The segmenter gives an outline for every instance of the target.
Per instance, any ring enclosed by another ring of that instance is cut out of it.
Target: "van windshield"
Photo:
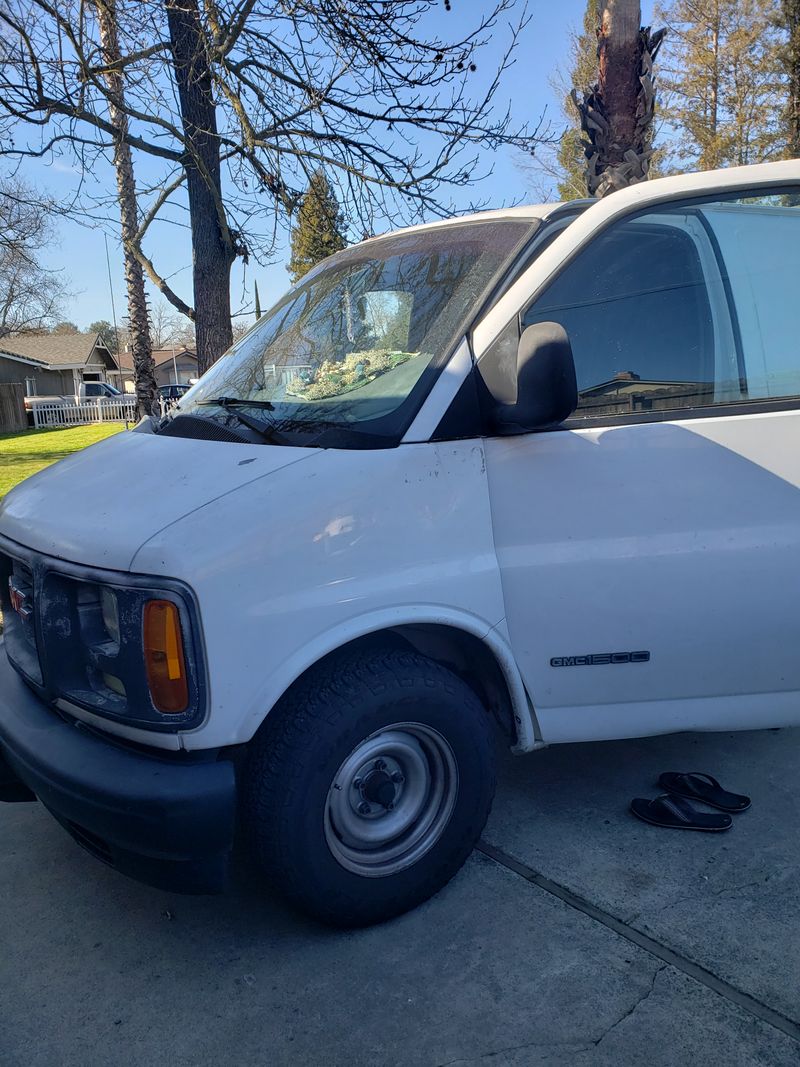
[[[399,440],[490,284],[534,231],[532,221],[507,219],[454,225],[381,238],[343,251],[315,268],[252,328],[184,395],[172,417],[190,413],[228,420],[241,411],[249,424],[257,417],[286,433],[298,433],[311,444],[326,427]]]

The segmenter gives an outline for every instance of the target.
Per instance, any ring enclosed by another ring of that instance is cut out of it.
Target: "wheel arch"
[[[269,693],[260,705],[261,712],[250,716],[249,737],[255,733],[273,710],[294,688],[335,657],[362,648],[399,644],[409,646],[455,672],[471,686],[495,719],[514,752],[525,753],[543,744],[533,708],[508,643],[496,627],[488,628],[485,621],[465,613],[443,612],[440,607],[384,612],[358,620],[344,631],[337,630],[323,635],[285,663],[279,678],[272,677]]]

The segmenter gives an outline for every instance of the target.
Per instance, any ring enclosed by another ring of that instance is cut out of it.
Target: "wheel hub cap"
[[[436,843],[451,817],[458,791],[458,773],[454,755],[447,740],[433,728],[417,723],[399,723],[376,732],[359,744],[342,763],[329,790],[325,810],[325,832],[328,845],[335,859],[347,869],[364,876],[383,877],[413,865]]]
[[[392,810],[396,795],[395,786],[391,776],[382,770],[374,770],[368,774],[361,787],[361,792],[367,802],[376,804],[385,809]]]

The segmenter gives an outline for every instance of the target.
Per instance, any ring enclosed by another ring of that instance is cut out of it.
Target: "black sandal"
[[[733,825],[730,815],[720,815],[701,812],[682,799],[666,794],[650,800],[645,798],[636,798],[631,801],[630,808],[631,812],[640,819],[653,825],[670,828],[693,830],[704,832],[718,832],[727,830]]]
[[[659,778],[659,785],[673,795],[695,800],[729,813],[739,813],[748,809],[752,803],[749,797],[729,792],[723,789],[718,781],[710,775],[700,772],[663,772]]]

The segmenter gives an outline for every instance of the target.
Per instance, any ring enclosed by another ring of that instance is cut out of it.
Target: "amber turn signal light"
[[[187,709],[189,702],[188,687],[179,612],[175,604],[165,600],[150,600],[145,603],[143,620],[144,652],[147,678],[152,701],[158,711],[168,714],[181,713]]]

